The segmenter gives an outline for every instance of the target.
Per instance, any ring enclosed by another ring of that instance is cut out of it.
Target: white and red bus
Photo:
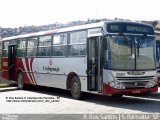
[[[155,34],[156,38],[155,36],[156,40],[156,53],[157,67],[157,74],[158,80],[158,84],[160,84],[160,31],[155,31]]]
[[[87,92],[113,96],[121,96],[125,94],[155,92],[158,90],[157,84],[156,59],[156,55],[155,51],[156,47],[155,34],[152,26],[141,23],[121,21],[112,21],[108,22],[102,22],[82,25],[73,27],[64,28],[46,31],[4,38],[2,41],[3,46],[2,71],[2,77],[9,80],[17,81],[19,89],[23,89],[25,84],[29,84],[52,87],[70,90],[73,98],[80,99],[83,92]]]
[[[1,35],[0,37],[0,72],[2,67],[1,65],[2,61],[2,46]]]

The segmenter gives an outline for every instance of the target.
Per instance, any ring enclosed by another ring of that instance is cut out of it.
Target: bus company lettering
[[[59,68],[55,68],[51,67],[48,66],[48,67],[43,66],[43,70],[46,71],[51,71],[49,72],[56,71],[56,72],[60,71]]]

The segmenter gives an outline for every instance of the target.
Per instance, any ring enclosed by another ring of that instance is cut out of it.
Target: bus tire
[[[80,81],[78,77],[79,76],[74,76],[71,81],[71,94],[73,98],[79,100],[77,99],[82,99],[81,85]]]
[[[24,80],[23,73],[21,72],[19,72],[17,78],[17,86],[19,90],[25,89],[24,88]]]

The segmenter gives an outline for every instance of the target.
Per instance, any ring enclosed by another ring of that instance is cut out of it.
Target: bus
[[[2,67],[1,65],[2,61],[2,47],[1,36],[0,38],[0,72]]]
[[[157,74],[158,80],[158,84],[160,84],[160,31],[155,31],[155,34],[156,38],[155,36],[156,40],[156,54],[157,68]]]
[[[116,97],[120,97],[125,94],[139,94],[158,91],[157,80],[156,57],[156,46],[155,35],[153,27],[149,25],[137,22],[121,21],[107,21],[103,22],[100,22],[64,28],[62,28],[46,31],[21,35],[5,38],[2,41],[2,76],[4,79],[17,81],[17,85],[19,89],[23,89],[26,84],[38,85],[63,89],[71,91],[71,96],[75,99],[80,99],[83,95],[86,92]]]

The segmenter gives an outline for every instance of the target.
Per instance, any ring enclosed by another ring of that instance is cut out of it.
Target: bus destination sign
[[[141,27],[137,26],[126,26],[126,31],[130,31],[133,32],[131,31],[141,32],[148,33],[150,31],[145,27],[143,27],[139,26]]]
[[[107,31],[111,33],[122,33],[120,32],[126,33],[130,33],[143,34],[147,34],[154,35],[154,31],[152,27],[147,25],[144,25],[140,24],[142,25],[131,23],[124,23],[126,24],[122,23],[108,23],[107,26]]]

